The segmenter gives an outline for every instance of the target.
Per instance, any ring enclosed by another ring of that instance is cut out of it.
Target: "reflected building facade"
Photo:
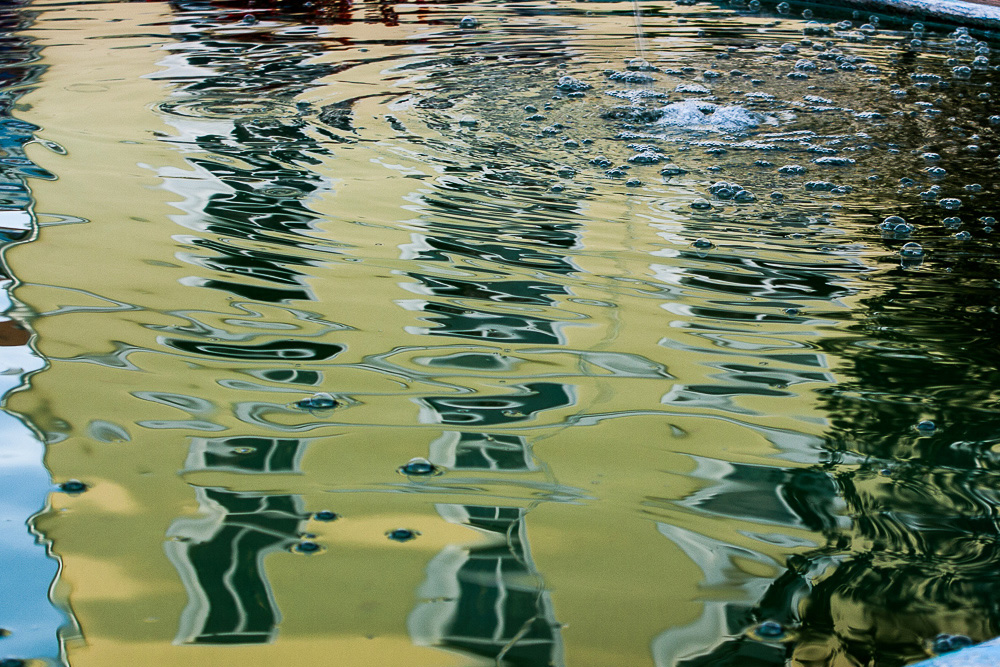
[[[218,487],[195,487],[200,517],[177,519],[170,527],[165,548],[187,591],[188,603],[181,615],[176,644],[245,644],[268,643],[275,639],[280,616],[264,566],[265,557],[277,552],[286,552],[300,540],[308,516],[303,509],[303,501],[298,495],[237,492]],[[193,438],[184,472],[221,472],[251,474],[301,474],[300,464],[307,442],[294,439],[279,439],[247,436],[211,439]]]
[[[434,646],[495,661],[497,665],[532,667],[564,665],[559,625],[555,618],[552,602],[531,556],[525,521],[526,509],[510,507],[439,504],[435,507],[445,521],[470,527],[482,535],[488,544],[468,547],[450,546],[438,553],[427,566],[427,579],[418,590],[418,595],[426,600],[415,608],[407,621],[411,637],[416,644]]]

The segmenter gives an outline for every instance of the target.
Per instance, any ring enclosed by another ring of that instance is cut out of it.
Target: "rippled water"
[[[73,665],[265,664],[287,661],[365,665],[895,666],[1000,633],[997,350],[999,109],[994,35],[801,4],[641,3],[641,29],[629,2],[402,3],[380,2],[37,2],[0,9],[0,229],[5,235],[0,369],[5,578],[0,657]]]

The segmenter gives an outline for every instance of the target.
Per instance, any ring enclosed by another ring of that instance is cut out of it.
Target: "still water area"
[[[34,0],[0,6],[0,471],[1,665],[38,667],[316,665],[438,667],[898,667],[1000,634],[1000,356],[998,349],[1000,134],[998,33],[821,5],[731,2],[289,0],[136,2]]]

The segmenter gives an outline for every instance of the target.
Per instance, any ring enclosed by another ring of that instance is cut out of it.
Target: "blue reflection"
[[[61,565],[49,552],[47,542],[33,530],[33,517],[47,506],[47,497],[54,487],[43,461],[44,445],[26,423],[6,411],[0,409],[0,569],[4,574],[0,579],[0,628],[9,633],[0,644],[4,657],[41,659],[65,665],[61,634],[72,625],[72,619],[50,600],[50,591]],[[24,146],[35,139],[36,126],[11,117],[10,112],[28,84],[36,80],[45,68],[38,63],[38,48],[18,33],[30,23],[30,16],[19,11],[22,2],[5,2],[0,9],[0,53],[4,66],[0,74],[0,182],[0,245],[28,238],[34,228],[33,204],[27,178],[54,178],[25,157]],[[6,264],[0,264],[0,401],[25,382],[28,376],[46,364],[29,346],[31,331],[7,314],[14,310],[9,290],[14,282]]]
[[[25,521],[46,504],[46,498],[51,489],[51,480],[42,462],[44,446],[23,423],[5,411],[0,411],[0,541],[0,570],[7,575],[0,578],[0,599],[17,603],[0,605],[0,627],[12,633],[3,639],[2,647],[5,655],[57,659],[61,653],[58,631],[67,621],[66,616],[51,603],[48,593],[59,568],[58,562],[48,554],[39,537],[26,529]]]

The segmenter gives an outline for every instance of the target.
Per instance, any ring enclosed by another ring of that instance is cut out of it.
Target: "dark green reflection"
[[[485,433],[447,432],[430,444],[429,458],[431,462],[452,470],[473,471],[522,472],[537,469],[527,439],[521,436],[507,434]]]
[[[196,644],[243,644],[266,643],[274,639],[280,615],[263,568],[263,559],[270,553],[286,550],[298,540],[305,518],[300,497],[290,495],[268,495],[234,492],[219,488],[198,488],[196,492],[204,519],[177,519],[168,531],[174,541],[167,543],[168,555],[180,574],[190,600],[182,614],[176,642]]]
[[[411,636],[416,643],[433,645],[495,660],[498,665],[533,667],[562,664],[562,644],[550,599],[532,559],[526,536],[525,510],[514,507],[455,505],[437,505],[438,511],[447,521],[466,525],[480,532],[489,540],[489,544],[466,549],[447,548],[437,555],[427,567],[428,576],[420,591],[422,596],[431,600],[418,606],[407,620]]]
[[[562,408],[573,404],[574,398],[570,386],[556,383],[539,382],[512,387],[517,393],[489,396],[480,395],[468,396],[428,397],[420,399],[428,410],[428,419],[446,424],[457,424],[475,426],[484,426],[515,423],[532,419],[540,412]]]
[[[209,439],[195,438],[192,443],[186,463],[186,470],[223,470],[248,473],[300,473],[300,462],[305,450],[306,441],[292,438],[272,438],[252,436],[233,437]]]
[[[281,340],[255,345],[240,345],[224,343],[208,343],[178,339],[166,339],[162,342],[170,347],[186,352],[228,359],[257,360],[324,360],[332,358],[345,349],[343,345],[320,343],[298,340]]]

